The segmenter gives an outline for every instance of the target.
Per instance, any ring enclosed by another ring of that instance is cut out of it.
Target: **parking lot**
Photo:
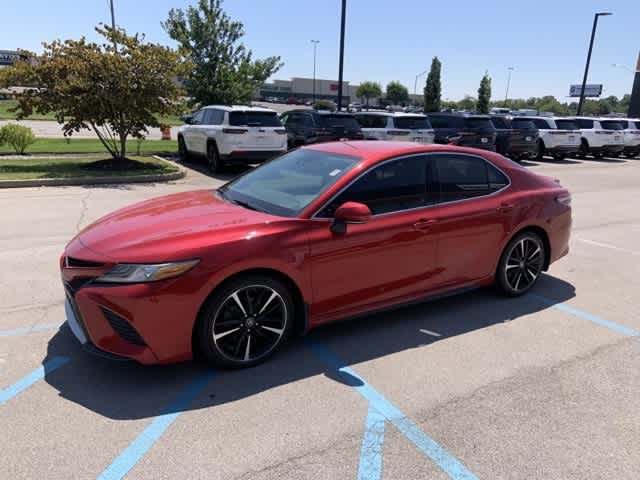
[[[637,479],[640,468],[640,342],[640,209],[640,159],[596,159],[523,162],[528,169],[557,178],[572,191],[574,224],[570,255],[553,265],[530,295],[508,300],[487,289],[329,326],[294,340],[268,363],[243,371],[214,371],[199,363],[154,367],[103,360],[84,353],[66,325],[58,261],[65,244],[79,229],[111,210],[158,195],[219,185],[223,182],[191,168],[184,180],[166,184],[0,190],[0,413],[1,437],[0,478],[209,479],[540,479]]]

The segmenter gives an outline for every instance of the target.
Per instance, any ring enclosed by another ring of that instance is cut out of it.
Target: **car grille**
[[[140,346],[146,346],[146,344],[134,327],[126,320],[108,309],[100,307],[103,314],[115,332],[126,341],[132,344]]]

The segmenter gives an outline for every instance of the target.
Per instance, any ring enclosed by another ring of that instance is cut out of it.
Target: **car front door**
[[[204,116],[205,110],[200,110],[194,114],[188,127],[183,134],[187,149],[191,152],[203,154],[200,143],[200,132],[201,126],[204,121]]]
[[[387,161],[373,168],[353,183],[318,212],[309,233],[311,249],[310,256],[314,299],[309,313],[320,322],[340,316],[354,314],[394,299],[401,299],[429,289],[433,277],[437,275],[436,264],[437,238],[432,227],[428,205],[433,202],[430,165],[422,154]],[[330,230],[331,220],[336,208],[348,201],[364,203],[371,209],[373,215],[369,222],[362,224],[349,224],[345,233],[334,233]]]
[[[517,200],[511,199],[507,193],[497,193],[508,188],[509,179],[500,171],[480,156],[465,154],[429,154],[435,170],[440,197],[430,216],[436,223],[438,234],[437,287],[459,286],[491,275],[496,267],[501,245],[513,227],[513,216],[518,210]]]

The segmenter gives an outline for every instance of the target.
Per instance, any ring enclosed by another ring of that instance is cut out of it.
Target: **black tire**
[[[587,155],[589,152],[589,146],[587,141],[583,138],[582,140],[581,138],[581,144],[576,156],[581,159],[585,159]]]
[[[212,142],[207,144],[207,153],[206,157],[209,171],[213,174],[219,174],[224,170],[224,166],[222,162],[216,145]]]
[[[515,297],[522,295],[531,289],[537,282],[543,269],[546,256],[545,245],[540,236],[532,232],[523,232],[512,239],[503,251],[496,273],[495,283],[499,291],[506,296]]]
[[[594,158],[600,159],[603,159],[605,157],[605,153],[601,152],[600,152],[593,154]]]
[[[178,136],[178,154],[181,162],[188,162],[189,160],[189,153],[186,147],[186,145],[182,136]]]
[[[545,146],[543,140],[539,140],[538,142],[538,146],[536,154],[536,159],[541,160],[543,159],[545,152]]]
[[[556,154],[555,156],[554,154],[554,159],[560,161],[565,159],[566,157],[566,155],[564,154]]]
[[[217,366],[227,368],[244,368],[254,366],[263,362],[277,351],[290,335],[294,324],[295,308],[291,293],[283,283],[270,276],[258,274],[250,274],[235,279],[225,285],[211,296],[204,306],[196,328],[197,339],[201,352],[207,361]]]

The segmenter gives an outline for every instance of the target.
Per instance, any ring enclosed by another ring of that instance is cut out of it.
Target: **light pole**
[[[426,70],[420,73],[415,76],[414,87],[414,96],[417,95],[417,82],[420,77],[429,72],[429,69]]]
[[[508,67],[508,77],[506,89],[504,105],[505,109],[507,107],[508,99],[508,95],[510,86],[511,76],[514,69],[514,67]]]
[[[318,40],[310,40],[313,44],[314,48],[313,72],[313,101],[315,104],[316,98],[316,58],[317,44],[321,42]]]
[[[117,45],[115,37],[115,24],[114,7],[113,0],[110,0],[110,11],[111,15],[112,31],[113,39],[114,49],[117,53]]]
[[[340,111],[342,106],[343,86],[343,72],[344,50],[345,23],[346,15],[346,0],[342,0],[341,21],[340,46],[339,63],[338,96],[337,110]]]
[[[582,115],[584,100],[585,86],[587,81],[588,73],[591,57],[594,41],[597,26],[598,18],[601,16],[609,16],[613,14],[610,12],[599,12],[594,15],[594,19],[588,52],[587,59],[585,67],[584,75],[581,87],[581,92],[577,111],[577,115]]]

